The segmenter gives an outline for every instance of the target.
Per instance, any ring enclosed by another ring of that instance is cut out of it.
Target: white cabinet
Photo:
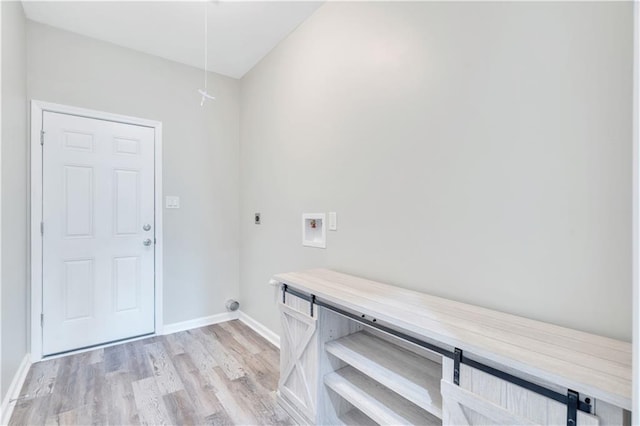
[[[281,376],[278,395],[280,403],[301,424],[334,425],[405,424],[428,425],[568,425],[568,405],[563,401],[570,387],[579,392],[583,407],[591,403],[591,412],[577,411],[577,426],[631,425],[630,413],[626,411],[630,406],[631,349],[629,344],[441,299],[324,270],[276,276],[289,289],[280,308],[283,333],[281,337]],[[454,383],[454,347],[464,351],[463,361],[459,366],[459,380]]]
[[[566,425],[567,413],[566,405],[464,364],[460,365],[459,385],[453,384],[453,360],[366,326],[321,307],[315,307],[313,317],[309,302],[292,295],[286,295],[286,303],[280,306],[283,329],[281,344],[281,378],[279,386],[279,395],[282,405],[302,424],[331,424],[362,425],[373,424],[454,425],[458,426],[487,425]],[[618,425],[629,423],[622,409],[592,400],[593,405],[602,409],[595,415],[578,412],[577,418],[579,426]]]

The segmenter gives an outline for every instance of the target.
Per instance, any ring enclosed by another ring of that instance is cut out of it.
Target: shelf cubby
[[[441,419],[434,416],[376,381],[365,375],[350,365],[325,376],[324,382],[327,387],[340,396],[378,424],[383,425],[411,424],[416,425],[442,425]]]
[[[442,398],[440,392],[440,382],[442,375],[442,368],[440,364],[363,331],[349,335],[325,344],[325,350],[332,355],[411,402],[439,418],[442,418]]]

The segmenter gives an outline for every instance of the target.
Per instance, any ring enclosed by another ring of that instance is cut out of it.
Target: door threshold
[[[80,348],[48,355],[43,356],[40,361],[45,361],[83,353],[114,346],[127,343],[146,339],[158,335],[154,332],[147,334],[113,341],[96,345]]]

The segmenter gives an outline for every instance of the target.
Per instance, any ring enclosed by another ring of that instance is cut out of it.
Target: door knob
[[[146,246],[150,246],[152,244],[152,240],[151,239],[147,239],[143,241],[143,245]]]
[[[146,224],[143,226],[143,230],[145,231],[149,231],[151,229],[151,225],[150,224]]]

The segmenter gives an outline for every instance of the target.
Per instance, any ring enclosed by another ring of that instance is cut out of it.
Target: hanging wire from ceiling
[[[205,1],[204,26],[205,31],[204,50],[204,89],[198,89],[198,93],[202,96],[200,106],[203,107],[206,99],[215,100],[214,96],[208,93],[208,29],[208,7],[209,1]]]

